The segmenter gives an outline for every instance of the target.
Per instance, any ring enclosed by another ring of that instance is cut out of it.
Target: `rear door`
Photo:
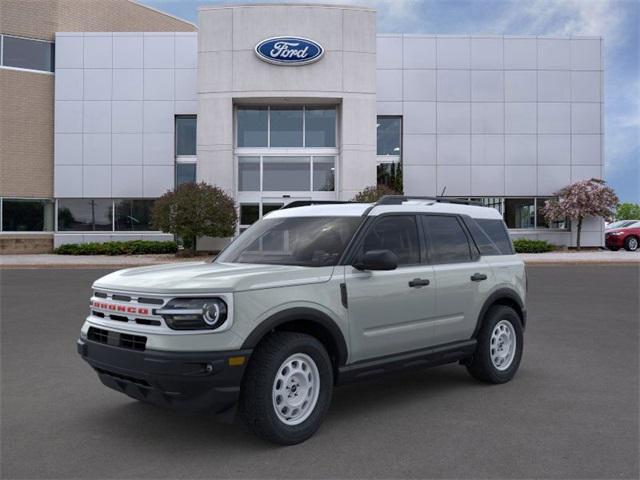
[[[436,314],[434,337],[438,345],[468,339],[472,336],[476,324],[477,316],[490,285],[494,282],[492,270],[489,265],[484,263],[461,218],[456,215],[421,215],[421,221],[428,242],[429,261],[433,266],[437,289]]]
[[[399,268],[389,271],[360,271],[349,265],[345,266],[345,281],[347,290],[351,352],[350,361],[356,361],[424,348],[433,344],[433,321],[435,317],[435,292],[433,268],[423,263],[425,256],[417,217],[413,214],[381,215],[373,219],[357,245],[353,259],[369,250],[388,249],[398,256]]]

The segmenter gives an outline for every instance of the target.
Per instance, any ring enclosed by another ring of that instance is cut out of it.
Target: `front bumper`
[[[622,248],[624,245],[624,236],[622,235],[605,235],[605,246],[608,247],[613,247]]]
[[[235,406],[239,396],[242,377],[252,351],[246,350],[215,352],[164,352],[147,350],[140,351],[114,346],[80,338],[77,342],[78,353],[93,367],[104,385],[136,399],[161,406],[197,412],[222,413]],[[244,361],[239,365],[239,357],[244,357]],[[232,366],[228,360],[234,358]]]

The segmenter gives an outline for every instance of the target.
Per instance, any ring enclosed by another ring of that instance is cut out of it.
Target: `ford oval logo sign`
[[[312,40],[300,37],[272,37],[264,40],[257,44],[255,48],[256,55],[262,60],[273,64],[282,65],[288,65],[292,66],[309,64],[319,60],[322,56],[324,52],[324,48],[318,43]]]

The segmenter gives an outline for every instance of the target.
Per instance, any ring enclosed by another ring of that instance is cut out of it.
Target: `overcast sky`
[[[378,32],[385,33],[484,34],[571,35],[596,35],[604,37],[605,45],[605,178],[615,189],[622,201],[640,202],[640,39],[639,35],[640,15],[640,1],[636,0],[354,0],[321,0],[317,3],[365,4],[377,8]],[[257,3],[249,1],[235,2],[231,0],[138,0],[147,5],[196,23],[198,6],[219,3]],[[299,3],[291,0],[284,3]]]

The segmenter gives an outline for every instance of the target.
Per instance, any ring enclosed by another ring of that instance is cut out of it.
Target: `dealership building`
[[[81,13],[71,0],[33,2],[40,17],[12,0],[2,3],[0,85],[2,91],[0,196],[2,203],[1,251],[39,251],[65,243],[112,240],[172,238],[151,228],[150,213],[154,199],[183,182],[201,181],[224,188],[236,201],[239,215],[238,233],[271,210],[295,200],[348,200],[368,186],[383,182],[410,195],[471,198],[501,211],[513,237],[539,238],[561,245],[575,245],[575,232],[569,222],[548,223],[538,210],[557,190],[577,180],[603,177],[603,82],[602,39],[587,37],[554,38],[376,33],[376,10],[354,6],[285,4],[208,6],[199,8],[199,27],[126,0],[94,2]],[[602,246],[603,221],[594,217],[583,224],[582,245]],[[200,249],[219,249],[222,241],[202,238]]]

